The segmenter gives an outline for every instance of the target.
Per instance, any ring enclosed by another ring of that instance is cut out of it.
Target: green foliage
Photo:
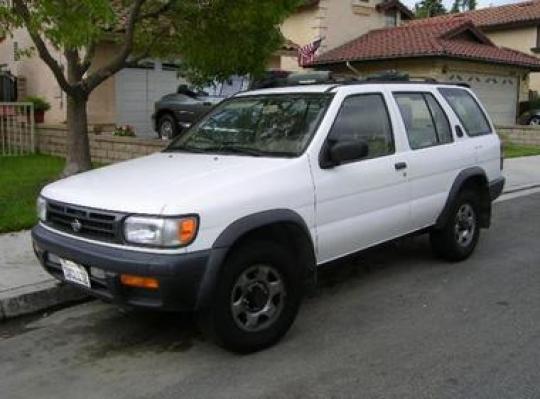
[[[34,110],[37,111],[47,111],[49,110],[51,106],[50,104],[45,98],[37,96],[29,96],[24,99],[24,102],[28,102],[33,104],[34,106]]]
[[[279,48],[283,40],[278,27],[285,17],[295,10],[303,0],[144,0],[135,24],[133,44],[129,52],[130,58],[156,57],[172,60],[182,59],[185,73],[197,83],[224,79],[231,75],[261,72],[270,55]],[[40,0],[31,4],[29,21],[25,21],[22,15],[5,6],[0,6],[0,29],[8,33],[18,27],[25,26],[59,49],[76,49],[81,56],[93,46],[104,40],[117,42],[119,46],[125,44],[130,12],[136,0]]]
[[[476,0],[454,0],[450,13],[457,13],[474,10],[476,9],[477,4]]]
[[[432,17],[440,15],[446,14],[447,12],[441,0],[423,0],[415,4],[415,17],[419,19]]]

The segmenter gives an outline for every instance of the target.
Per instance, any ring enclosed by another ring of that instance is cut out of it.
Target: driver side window
[[[350,141],[365,142],[368,147],[368,154],[364,159],[369,159],[384,156],[394,153],[394,143],[392,129],[384,98],[381,94],[365,94],[361,95],[354,95],[346,98],[343,102],[329,134],[328,139],[335,142],[346,141]]]

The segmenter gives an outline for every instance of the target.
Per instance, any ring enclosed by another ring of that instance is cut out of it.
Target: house
[[[511,4],[495,7],[490,7],[462,13],[444,15],[423,20],[411,21],[415,24],[428,22],[435,23],[457,19],[465,18],[472,21],[494,44],[520,51],[524,53],[536,56],[540,56],[540,1],[535,0]],[[532,73],[530,77],[529,89],[540,92],[540,73]]]
[[[281,26],[281,30],[285,38],[290,42],[302,47],[319,38],[323,38],[319,52],[324,52],[343,44],[373,29],[385,27],[398,26],[414,17],[413,13],[398,0],[304,0],[303,5],[292,15],[287,18]],[[296,53],[291,56],[283,56],[275,66],[285,70],[296,70],[300,69],[297,62]]]
[[[410,24],[399,27],[374,30],[319,56],[311,66],[321,69],[329,69],[341,72],[350,72],[347,63],[363,75],[367,75],[388,70],[397,70],[409,73],[413,77],[426,77],[449,82],[467,82],[481,99],[496,124],[515,124],[519,101],[528,100],[529,84],[529,72],[540,71],[540,58],[515,50],[497,46],[469,20],[462,18],[451,18],[447,20],[426,21],[420,24]]]
[[[284,46],[268,60],[268,69],[300,70],[297,59],[298,48],[307,44],[318,38],[322,38],[321,52],[342,44],[372,29],[387,26],[397,26],[412,18],[414,14],[397,0],[305,0],[295,13],[285,20],[281,27],[285,40]],[[100,85],[90,96],[88,106],[88,119],[90,124],[108,125],[127,124],[134,126],[138,135],[152,137],[151,117],[155,101],[165,94],[171,93],[181,83],[186,83],[177,76],[177,66],[174,61],[148,60],[137,67],[124,69]],[[32,42],[26,30],[20,29],[0,43],[0,64],[6,64],[11,73],[24,79],[26,87],[19,89],[19,99],[23,98],[27,95],[39,95],[45,97],[51,104],[51,109],[46,114],[45,122],[56,124],[66,122],[66,98],[47,66],[35,54],[30,57],[18,57],[18,50],[33,47]],[[116,43],[104,41],[98,47],[95,54],[97,65],[111,57],[116,51]],[[229,92],[237,91],[246,86],[245,82],[240,78],[231,80],[231,86],[224,89]],[[62,52],[51,48],[51,53],[61,64],[65,65]]]

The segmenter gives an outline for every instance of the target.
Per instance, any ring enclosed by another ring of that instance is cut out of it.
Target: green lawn
[[[28,156],[14,156],[8,157],[0,156],[0,233],[14,231],[29,228],[37,222],[35,207],[36,198],[42,187],[46,184],[57,179],[64,166],[65,159],[46,155],[30,155]]]
[[[504,154],[505,158],[511,158],[527,156],[540,155],[540,146],[531,146],[517,145],[508,143],[504,145]]]

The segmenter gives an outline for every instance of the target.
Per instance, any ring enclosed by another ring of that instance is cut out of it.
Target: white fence
[[[34,108],[32,103],[12,103],[0,102],[0,156],[17,155],[23,155],[35,152],[35,133]]]

